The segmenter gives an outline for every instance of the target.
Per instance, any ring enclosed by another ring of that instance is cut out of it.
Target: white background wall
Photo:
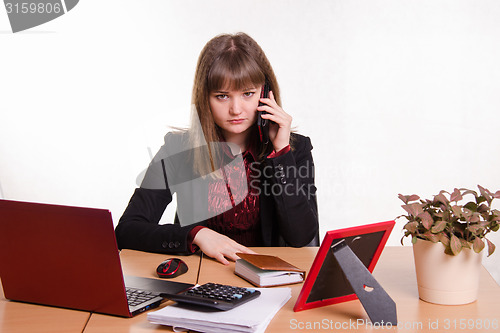
[[[190,95],[197,56],[206,42],[219,33],[243,31],[254,37],[267,53],[280,82],[285,110],[293,116],[298,132],[311,137],[314,147],[321,227],[321,238],[326,230],[393,219],[403,213],[396,195],[417,193],[427,198],[443,189],[481,185],[493,190],[500,189],[499,91],[500,85],[500,1],[385,0],[322,1],[280,0],[215,1],[121,0],[82,0],[71,12],[53,21],[25,32],[12,34],[5,11],[0,9],[0,192],[3,198],[105,208],[112,211],[116,223],[136,186],[135,179],[149,161],[148,147],[155,152],[169,126],[188,126]],[[388,245],[398,245],[404,220],[399,219]],[[485,263],[491,269],[500,266],[498,252]],[[168,219],[174,216],[171,208],[166,214]],[[495,234],[496,243],[500,247],[500,236]],[[498,277],[498,269],[491,271]]]

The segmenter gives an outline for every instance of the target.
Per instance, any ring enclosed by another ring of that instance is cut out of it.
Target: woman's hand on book
[[[235,261],[240,258],[235,254],[239,252],[247,253],[251,253],[255,254],[255,252],[226,236],[216,232],[208,228],[202,228],[196,235],[193,241],[203,252],[205,254],[217,260],[227,266],[229,263],[228,259]]]

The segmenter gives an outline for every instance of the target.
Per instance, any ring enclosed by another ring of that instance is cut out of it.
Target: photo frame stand
[[[330,246],[332,253],[338,262],[345,276],[364,308],[373,324],[397,326],[397,313],[396,304],[376,280],[370,272],[346,243],[344,239]]]

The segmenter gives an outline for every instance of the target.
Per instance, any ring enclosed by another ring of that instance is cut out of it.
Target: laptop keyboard
[[[129,306],[136,306],[148,301],[154,298],[160,296],[156,293],[154,293],[149,291],[132,288],[127,287],[126,290],[127,298]]]

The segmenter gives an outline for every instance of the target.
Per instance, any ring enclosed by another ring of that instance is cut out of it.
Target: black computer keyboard
[[[161,294],[161,296],[177,302],[209,307],[221,310],[228,310],[233,308],[257,297],[261,294],[258,290],[250,288],[245,288],[226,285],[213,283],[208,283],[203,285],[194,287],[184,292],[177,294]]]

